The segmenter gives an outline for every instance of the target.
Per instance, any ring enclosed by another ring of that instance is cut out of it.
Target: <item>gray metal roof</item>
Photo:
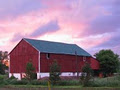
[[[77,55],[82,56],[92,56],[90,54],[75,44],[69,44],[57,42],[55,42],[40,40],[28,39],[24,38],[25,42],[26,41],[38,50],[38,51],[46,53],[50,53],[61,54],[65,54],[76,55],[75,53],[76,51]]]

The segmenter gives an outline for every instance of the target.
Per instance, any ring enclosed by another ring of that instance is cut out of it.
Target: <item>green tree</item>
[[[50,67],[50,76],[49,74],[50,77],[49,78],[51,82],[52,85],[56,85],[60,80],[60,75],[61,73],[60,72],[61,68],[59,64],[58,64],[56,60],[54,60]]]
[[[97,57],[96,58],[100,63],[100,71],[104,74],[102,75],[106,76],[115,72],[116,72],[119,66],[119,55],[115,54],[112,50],[101,50],[93,56]]]
[[[93,70],[91,68],[90,64],[86,62],[84,66],[82,68],[82,73],[80,77],[80,82],[81,82],[83,86],[86,86],[90,83],[88,83],[91,78],[93,74]]]
[[[9,52],[5,51],[6,52],[0,51],[0,74],[5,74],[5,70],[9,68],[4,64],[2,63],[4,59],[8,59],[8,53]]]
[[[0,63],[0,74],[3,74],[1,75],[5,74],[5,70],[6,66],[4,64]]]
[[[8,53],[9,52],[5,51],[6,52],[0,51],[0,59],[1,61],[5,59],[8,59]]]
[[[29,61],[26,66],[26,79],[28,79],[30,81],[34,79],[35,71],[35,69],[31,61]]]

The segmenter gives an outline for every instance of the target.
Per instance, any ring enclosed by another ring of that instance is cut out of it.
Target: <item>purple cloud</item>
[[[53,32],[54,32],[60,29],[60,28],[57,21],[51,21],[46,24],[40,27],[36,30],[29,36],[33,37],[37,37],[46,33]]]
[[[11,38],[11,42],[15,42],[20,40],[26,36],[24,35],[23,35],[20,33],[15,33],[12,39]]]
[[[111,38],[107,41],[102,43],[103,44],[99,44],[99,45],[94,48],[96,48],[100,47],[101,48],[112,48],[116,46],[116,45],[120,45],[120,34],[119,36],[120,30],[119,30],[115,33],[111,34]]]
[[[100,13],[101,11],[105,13],[101,13],[98,15],[93,19],[89,22],[87,23],[88,25],[85,30],[87,32],[83,32],[83,34],[81,35],[85,36],[94,35],[107,33],[110,32],[108,33],[112,32],[116,32],[120,27],[120,9],[119,11],[120,5],[120,0],[108,0],[110,1],[106,3],[106,1],[104,0],[103,2],[102,0],[100,4],[97,4],[100,9],[99,10]]]
[[[117,53],[120,53],[120,49],[119,51],[120,45],[120,37],[119,32],[120,34],[120,29],[118,30],[117,31],[113,33],[108,33],[111,34],[111,38],[105,42],[102,43],[94,47],[91,48],[93,49],[88,49],[88,51],[94,55],[95,53],[102,49],[111,49]]]
[[[86,31],[89,31],[84,33],[88,35],[95,34],[93,35],[97,34],[101,34],[109,32],[114,32],[118,29],[120,28],[120,16],[115,15],[111,15],[109,16],[105,16],[99,17],[91,22],[90,26],[88,27]]]
[[[0,14],[1,12],[0,17],[2,18],[6,16],[13,16],[14,17],[15,16],[29,12],[38,10],[42,8],[46,8],[45,7],[41,2],[40,0],[3,0],[1,1],[0,2]]]
[[[114,14],[120,15],[120,0],[115,0],[113,4],[112,11],[113,15]]]

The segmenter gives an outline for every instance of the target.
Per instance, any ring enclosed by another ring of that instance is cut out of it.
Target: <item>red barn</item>
[[[52,60],[57,60],[57,61],[61,66],[61,70],[62,74],[60,75],[65,76],[76,76],[77,74],[77,72],[81,72],[81,69],[85,62],[86,62],[90,63],[93,69],[99,69],[99,66],[98,61],[91,59],[92,57],[91,55],[81,48],[75,44],[70,44],[55,42],[45,41],[41,40],[25,39],[26,38],[22,39],[10,53],[10,69],[9,76],[10,78],[13,74],[16,78],[21,79],[25,74],[27,61],[28,63],[31,60],[35,68],[35,70],[37,74],[37,79],[39,79],[43,77],[49,76],[49,70],[50,64],[54,61]]]

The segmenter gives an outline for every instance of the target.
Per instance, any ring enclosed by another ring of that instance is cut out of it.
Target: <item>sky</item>
[[[100,50],[105,49],[110,49],[114,51],[116,53],[120,55],[120,0],[0,0],[0,50],[10,52],[17,44],[22,38],[28,38],[35,39],[52,41],[70,43],[74,44],[73,43],[78,45],[84,49],[92,55],[93,55]]]

